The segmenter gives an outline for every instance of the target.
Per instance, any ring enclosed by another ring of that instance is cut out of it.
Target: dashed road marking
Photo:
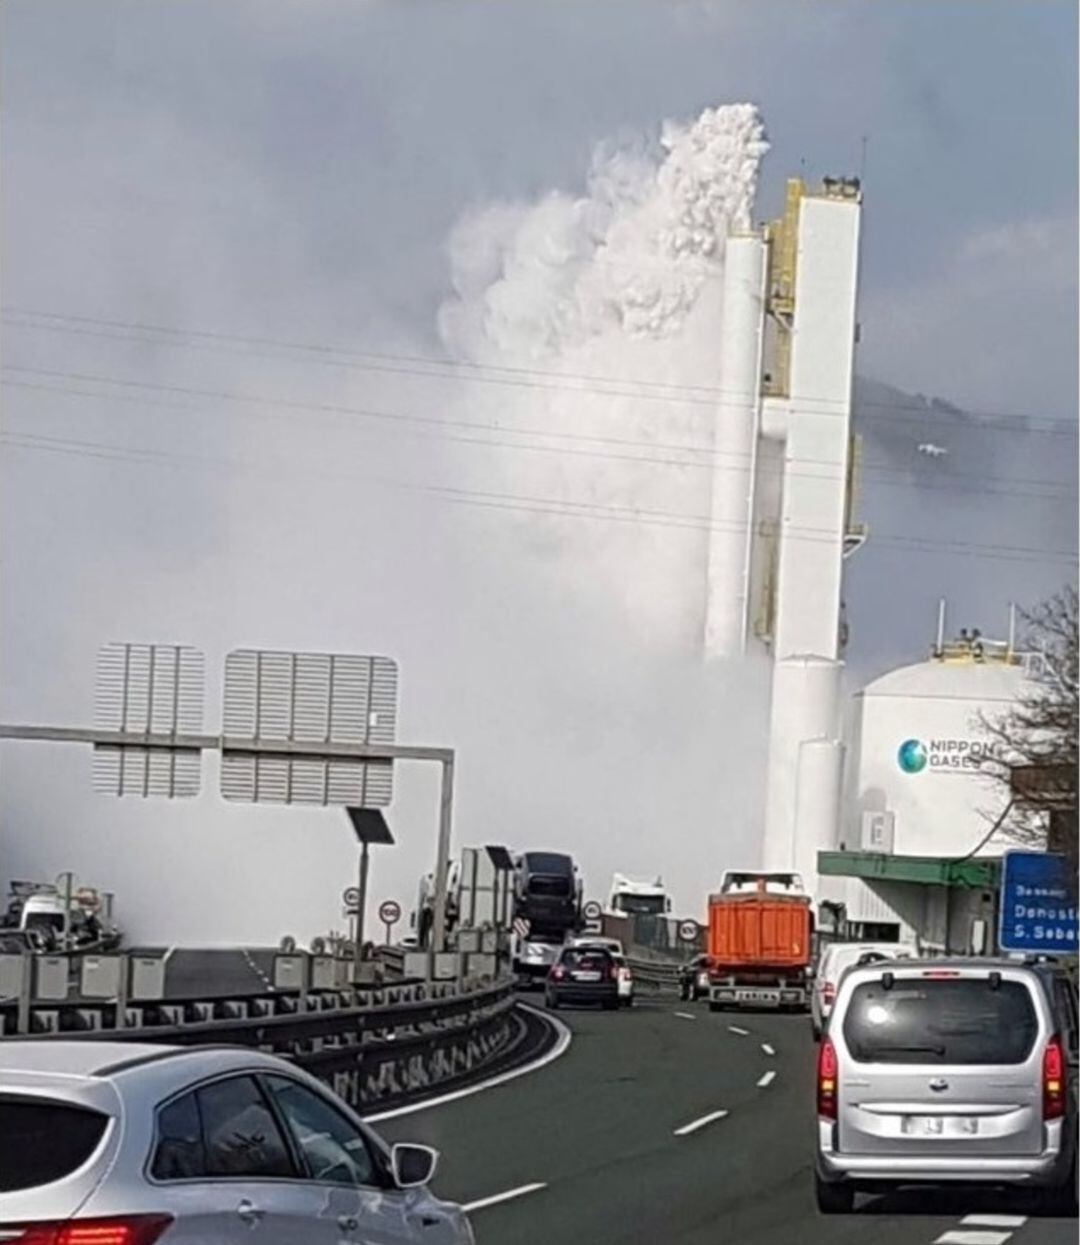
[[[767,1055],[774,1056],[776,1052],[773,1046],[768,1043],[763,1043],[761,1047],[762,1051]]]
[[[242,953],[249,967],[261,980],[264,986],[273,991],[275,987],[269,977],[255,961],[247,948],[241,948]]]
[[[733,1034],[740,1036],[748,1036],[750,1031],[733,1025],[729,1025],[728,1030]]]
[[[462,1210],[469,1213],[500,1203],[515,1199],[530,1193],[541,1190],[547,1187],[546,1183],[537,1182],[528,1184],[485,1198],[464,1204]]]
[[[697,1020],[696,1016],[690,1013],[678,1011],[673,1013],[676,1017],[688,1020]]]
[[[763,1074],[761,1078],[757,1082],[757,1086],[763,1088],[769,1086],[776,1077],[776,1070],[769,1070]]]
[[[713,1122],[728,1116],[729,1112],[725,1108],[708,1114],[674,1130],[674,1136],[686,1136]]]
[[[1004,1245],[1013,1234],[1009,1231],[975,1230],[961,1230],[949,1230],[936,1239],[935,1245]]]
[[[992,1228],[1019,1228],[1025,1225],[1027,1221],[1027,1216],[995,1214],[972,1214],[964,1217],[961,1221],[962,1226]]]

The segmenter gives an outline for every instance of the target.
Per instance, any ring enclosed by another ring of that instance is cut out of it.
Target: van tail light
[[[827,981],[823,983],[822,992],[823,1002],[831,1007],[835,1002],[836,994],[836,986],[834,982]]]
[[[173,1222],[171,1215],[133,1215],[117,1217],[77,1219],[57,1222],[11,1225],[15,1230],[21,1230],[21,1235],[10,1238],[12,1245],[153,1245]]]
[[[836,1121],[838,1104],[838,1060],[835,1047],[831,1039],[825,1037],[819,1046],[817,1077],[817,1105],[819,1118]]]
[[[1044,1053],[1043,1064],[1043,1120],[1055,1120],[1064,1117],[1066,1107],[1065,1086],[1065,1061],[1063,1045],[1060,1037],[1056,1035],[1049,1040]]]
[[[566,970],[560,966],[554,966],[550,971],[550,978],[557,981],[563,980],[566,975]]]

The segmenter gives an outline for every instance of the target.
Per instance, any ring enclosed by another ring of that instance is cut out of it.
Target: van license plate
[[[978,1117],[940,1116],[907,1116],[902,1119],[901,1127],[903,1134],[911,1136],[972,1136],[978,1133]]]

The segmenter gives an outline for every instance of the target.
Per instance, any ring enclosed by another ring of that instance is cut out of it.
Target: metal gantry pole
[[[429,958],[429,974],[434,977],[434,958],[437,953],[446,950],[448,883],[452,822],[451,818],[452,810],[454,771],[454,760],[452,754],[442,759],[442,775],[435,875],[435,898],[433,920],[433,932]]]
[[[364,839],[361,843],[358,878],[358,895],[354,945],[354,981],[359,982],[361,975],[361,967],[363,959],[364,930],[368,884],[369,862],[369,843]]]

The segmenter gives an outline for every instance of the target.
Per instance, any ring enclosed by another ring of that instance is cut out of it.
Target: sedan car
[[[435,1170],[438,1153],[424,1146],[387,1145],[320,1082],[281,1059],[244,1048],[178,1047],[98,1041],[6,1041],[0,1048],[0,1240],[13,1245],[291,1245],[380,1245],[423,1241],[427,1245],[474,1245],[472,1230],[459,1206],[436,1199],[426,1187]]]
[[[598,1003],[607,1010],[619,1007],[619,969],[612,954],[602,947],[581,947],[565,947],[550,970],[545,987],[545,999],[547,1007],[554,1009],[565,1003]]]

